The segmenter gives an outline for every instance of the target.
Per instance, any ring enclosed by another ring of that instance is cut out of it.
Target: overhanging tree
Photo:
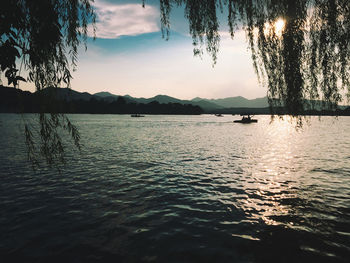
[[[2,0],[0,4],[0,81],[7,79],[8,85],[18,86],[19,81],[32,81],[38,91],[48,87],[58,87],[62,86],[69,87],[71,78],[71,71],[76,68],[78,47],[81,42],[86,43],[87,33],[87,25],[95,22],[95,16],[91,4],[92,0]],[[55,113],[54,108],[45,107],[39,115],[39,126],[35,130],[25,123],[25,133],[28,152],[28,157],[34,165],[39,163],[37,157],[42,156],[50,166],[64,160],[64,149],[61,130],[67,131],[73,139],[76,146],[80,149],[80,137],[77,129],[65,115]],[[45,111],[51,113],[45,115]]]
[[[243,29],[246,33],[254,67],[260,80],[268,89],[268,97],[272,110],[282,106],[289,113],[296,116],[313,107],[312,101],[320,99],[324,102],[324,108],[335,109],[345,94],[349,96],[350,20],[350,2],[346,0],[221,0],[160,0],[162,30],[167,36],[170,28],[169,17],[174,6],[184,6],[185,16],[189,21],[189,31],[193,39],[194,53],[200,55],[204,47],[211,55],[215,64],[220,41],[218,13],[225,11],[231,36],[239,29]],[[49,87],[70,86],[71,72],[76,67],[78,46],[82,42],[86,43],[87,25],[94,22],[95,16],[91,4],[92,0],[3,0],[0,5],[0,77],[7,80],[9,85],[17,86],[19,81],[32,81],[38,90]],[[80,147],[79,132],[64,115],[54,113],[54,109],[49,109],[51,115],[39,114],[39,122],[38,137],[34,139],[33,131],[26,124],[25,131],[29,158],[34,164],[36,154],[40,153],[49,165],[63,160],[63,145],[59,130],[66,130],[72,137],[76,146]],[[283,21],[283,27],[277,30],[277,21]],[[27,74],[26,79],[21,75],[21,71]],[[39,144],[33,143],[39,138]]]
[[[171,9],[175,6],[183,6],[185,11],[185,17],[189,22],[189,31],[192,37],[194,46],[194,55],[201,54],[204,46],[212,57],[215,64],[220,41],[218,13],[227,13],[227,19],[228,27],[232,38],[237,30],[241,29],[245,31],[251,52],[253,64],[260,81],[268,88],[268,98],[272,110],[283,107],[287,113],[297,116],[303,113],[307,109],[313,109],[315,100],[322,100],[324,108],[334,110],[341,101],[350,95],[349,75],[350,57],[350,1],[346,0],[208,0],[160,0],[162,31],[169,34]]]

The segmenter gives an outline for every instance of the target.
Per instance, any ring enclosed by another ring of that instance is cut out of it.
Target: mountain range
[[[224,98],[222,99],[211,99],[201,98],[197,97],[191,100],[183,100],[175,98],[165,95],[159,95],[149,98],[137,98],[126,95],[125,96],[115,95],[108,92],[99,92],[92,95],[108,100],[114,100],[119,98],[117,97],[123,97],[127,102],[140,103],[149,103],[153,101],[156,101],[160,103],[171,103],[190,104],[201,107],[205,112],[209,112],[222,109],[229,108],[264,108],[268,107],[268,102],[267,97],[259,98],[250,100],[245,98],[241,96]]]
[[[141,111],[160,113],[159,112],[176,114],[177,113],[212,113],[235,114],[271,114],[269,107],[267,97],[253,99],[249,100],[241,96],[216,99],[209,99],[197,97],[191,100],[183,100],[165,95],[159,95],[149,98],[136,98],[129,95],[116,95],[106,91],[93,94],[85,92],[80,92],[67,88],[48,88],[33,93],[0,85],[0,112],[16,112],[16,105],[20,105],[18,93],[26,96],[29,112],[35,109],[35,101],[40,100],[40,97],[44,96],[46,101],[54,99],[65,103],[71,107],[76,108],[76,111],[89,112],[89,107],[96,106],[95,113],[102,112],[109,113],[128,112]],[[335,114],[331,111],[322,113],[321,105],[323,101],[315,101],[318,108],[304,113],[317,115],[324,114]],[[350,111],[350,106],[339,106],[340,110]],[[60,110],[69,112],[68,108],[64,108]],[[281,114],[287,113],[281,109]],[[122,104],[129,105],[124,107]],[[115,105],[120,106],[116,108]],[[346,113],[339,113],[342,115]]]
[[[153,100],[148,103],[137,103],[133,100],[127,97],[117,96],[108,96],[104,98],[100,96],[90,94],[85,92],[83,93],[69,89],[61,88],[49,88],[33,93],[10,87],[5,87],[0,85],[0,113],[31,113],[46,112],[67,113],[110,114],[161,114],[194,115],[205,113],[201,107],[190,104],[184,104],[172,102],[166,103]]]
[[[184,105],[189,104],[200,107],[205,113],[216,113],[229,108],[250,108],[255,109],[262,108],[266,109],[268,105],[267,97],[250,100],[240,96],[218,99],[209,99],[197,97],[191,100],[183,100],[165,95],[159,95],[149,98],[138,98],[127,95],[123,96],[104,91],[93,94],[86,92],[80,92],[67,88],[55,88],[47,88],[33,93],[25,92],[29,95],[31,94],[35,97],[43,95],[49,98],[54,98],[61,101],[73,102],[76,101],[88,101],[92,100],[103,101],[107,103],[112,103],[121,98],[128,104],[148,104],[155,101],[161,104],[176,103]],[[2,87],[1,92],[4,98],[5,97],[14,92],[23,92],[20,90],[6,87]]]

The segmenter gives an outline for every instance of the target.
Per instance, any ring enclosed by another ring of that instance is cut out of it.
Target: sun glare
[[[274,29],[275,33],[277,36],[281,36],[283,31],[285,27],[285,20],[281,18],[279,18],[274,24]]]
[[[276,36],[279,38],[281,37],[283,32],[285,28],[285,20],[281,18],[280,18],[275,21],[276,22],[269,23],[271,22],[266,22],[264,25],[264,32],[265,36]]]

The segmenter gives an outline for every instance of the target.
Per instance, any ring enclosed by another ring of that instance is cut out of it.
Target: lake
[[[348,262],[350,255],[350,117],[321,117],[311,117],[302,129],[296,129],[295,123],[278,119],[271,123],[270,116],[256,116],[258,123],[248,124],[231,123],[237,116],[226,115],[221,118],[210,115],[186,116],[147,116],[143,118],[132,118],[128,115],[70,115],[71,120],[78,126],[81,133],[83,146],[81,155],[70,146],[67,150],[67,162],[60,172],[45,167],[34,172],[27,161],[21,119],[31,119],[33,115],[0,114],[0,206],[0,262],[232,262]]]

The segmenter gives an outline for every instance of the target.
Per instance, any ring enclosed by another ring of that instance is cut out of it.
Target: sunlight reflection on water
[[[26,164],[23,141],[16,139],[20,135],[17,115],[0,115],[2,127],[0,172],[2,179],[0,199],[4,213],[0,218],[0,233],[6,241],[0,243],[0,254],[9,259],[20,259],[26,261],[46,261],[53,259],[73,262],[77,258],[88,261],[92,258],[99,258],[102,262],[119,260],[126,261],[229,261],[258,262],[262,261],[309,262],[313,260],[346,262],[350,251],[350,171],[349,167],[350,145],[350,118],[340,116],[339,121],[326,117],[320,122],[311,117],[311,125],[299,130],[288,120],[276,120],[271,125],[269,116],[258,116],[259,122],[251,125],[234,124],[232,115],[221,118],[207,115],[199,116],[147,116],[141,120],[127,116],[105,115],[74,115],[70,117],[79,125],[85,147],[81,156],[68,149],[68,164],[61,174],[45,169],[34,174]]]

